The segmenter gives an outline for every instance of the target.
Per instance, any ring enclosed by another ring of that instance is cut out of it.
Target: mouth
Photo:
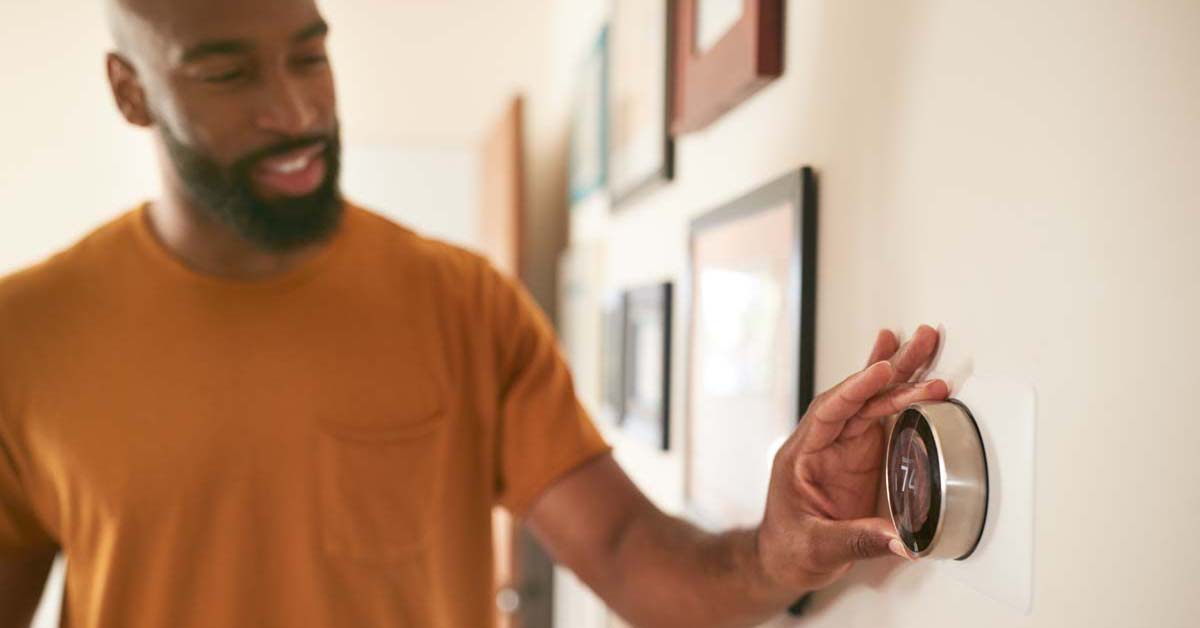
[[[294,197],[303,196],[314,192],[324,180],[327,169],[325,154],[327,146],[324,141],[312,145],[260,160],[253,169],[253,177],[260,190],[273,196]]]

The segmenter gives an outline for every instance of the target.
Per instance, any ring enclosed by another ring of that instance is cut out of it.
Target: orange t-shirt
[[[148,228],[143,207],[127,213],[45,262],[0,281],[0,555],[60,546],[68,560],[64,622],[74,628],[132,628],[479,627],[491,625],[493,609],[491,509],[497,503],[522,517],[538,495],[565,472],[609,450],[578,403],[551,329],[526,293],[475,255],[425,238],[350,204],[334,242],[308,264],[269,281],[237,282],[195,273],[170,255]]]

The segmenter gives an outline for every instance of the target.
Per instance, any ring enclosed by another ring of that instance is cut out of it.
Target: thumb
[[[891,522],[881,518],[875,517],[844,521],[816,520],[812,529],[812,542],[814,566],[823,571],[831,571],[855,561],[879,557],[892,554],[902,554],[907,557]],[[894,545],[896,549],[891,549],[890,545]]]

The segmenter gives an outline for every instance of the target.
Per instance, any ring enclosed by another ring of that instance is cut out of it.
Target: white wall
[[[476,247],[479,240],[477,215],[479,155],[472,145],[374,145],[363,143],[351,143],[344,148],[344,172],[341,185],[347,197],[402,224],[409,225],[426,235],[472,248]]]
[[[69,244],[121,208],[129,207],[158,187],[152,149],[145,133],[128,129],[110,103],[102,58],[107,40],[100,2],[0,0],[0,18],[6,25],[0,48],[9,65],[0,75],[0,94],[5,95],[0,127],[4,148],[0,153],[0,274],[25,265]]]
[[[1200,518],[1200,473],[1194,463],[1200,432],[1190,401],[1197,372],[1200,266],[1200,2],[1122,1],[794,0],[787,3],[786,75],[719,122],[679,143],[677,182],[598,224],[580,220],[570,238],[607,241],[609,283],[615,287],[682,275],[689,219],[788,170],[807,163],[819,171],[821,195],[816,384],[823,390],[860,366],[875,331],[882,326],[911,329],[920,322],[943,323],[948,329],[947,363],[973,363],[975,373],[1026,377],[1037,385],[1039,400],[1034,614],[1023,617],[924,566],[859,569],[847,583],[817,597],[807,626],[1185,626],[1200,615],[1195,572],[1200,550],[1190,539]],[[559,0],[550,56],[561,61],[552,74],[560,87],[590,42],[603,14],[604,0]],[[678,451],[662,457],[623,443],[618,454],[643,486],[670,508],[681,502],[683,463]],[[683,443],[683,404],[675,404],[672,431]],[[676,400],[685,394],[681,368],[673,381]]]

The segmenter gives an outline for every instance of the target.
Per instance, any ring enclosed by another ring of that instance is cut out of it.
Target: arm
[[[0,555],[0,628],[27,628],[31,622],[40,600],[46,580],[55,556],[55,551],[35,553],[23,556]]]
[[[664,514],[645,498],[608,454],[587,464],[560,480],[538,500],[529,516],[528,525],[557,560],[573,570],[590,587],[624,617],[637,626],[701,626],[750,625],[792,602],[796,593],[770,583],[759,564],[754,530],[739,530],[709,535],[682,520]]]
[[[661,512],[646,499],[608,455],[587,464],[556,482],[535,504],[529,515],[529,526],[559,561],[566,565],[622,615],[638,626],[749,626],[783,609],[801,593],[826,586],[843,575],[856,560],[886,555],[896,535],[889,521],[873,516],[882,456],[882,430],[880,419],[915,401],[943,398],[949,394],[944,382],[907,383],[912,376],[931,357],[939,339],[933,330],[924,326],[902,350],[890,332],[881,333],[868,367],[815,399],[795,433],[776,455],[764,518],[758,528],[709,534]]]

